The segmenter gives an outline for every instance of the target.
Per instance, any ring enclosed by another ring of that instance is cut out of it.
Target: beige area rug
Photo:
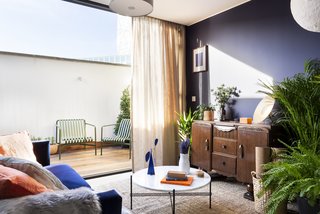
[[[246,186],[238,183],[226,181],[212,181],[212,208],[209,209],[209,196],[180,196],[176,197],[176,214],[193,214],[197,213],[202,214],[210,213],[217,214],[232,214],[236,213],[247,214],[255,213],[254,206],[254,202],[248,200],[243,198],[243,195],[246,191]],[[133,208],[131,212],[135,214],[161,214],[172,213],[169,196],[151,196],[146,197],[133,197]],[[123,196],[123,205],[130,210],[130,187],[129,178],[109,182],[103,182],[103,180],[96,181],[92,180],[88,183],[97,191],[103,191],[111,189],[115,189]],[[146,193],[153,192],[133,184],[133,193],[141,192]],[[209,191],[209,187],[205,187],[198,190],[196,190],[202,192]]]

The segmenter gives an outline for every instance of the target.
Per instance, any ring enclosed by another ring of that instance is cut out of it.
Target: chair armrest
[[[96,126],[92,124],[87,123],[85,124],[93,127],[96,128]]]
[[[86,123],[84,124],[90,126],[94,128],[94,140],[96,143],[96,126],[92,124]]]
[[[104,125],[100,128],[111,126],[115,126],[117,124],[110,124],[106,125]]]
[[[109,191],[97,193],[102,209],[102,213],[105,214],[121,214],[122,208],[122,198],[115,190],[111,190]]]
[[[101,142],[103,138],[103,132],[105,127],[114,126],[117,124],[107,124],[109,125],[105,125],[101,126]]]
[[[32,142],[33,144],[33,150],[37,160],[42,166],[45,166],[50,165],[50,142],[47,140],[43,140],[45,141],[36,141]]]

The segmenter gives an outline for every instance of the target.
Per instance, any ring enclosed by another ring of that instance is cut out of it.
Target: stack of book
[[[166,177],[164,177],[161,181],[161,183],[170,184],[182,185],[189,186],[192,184],[193,179],[194,178],[190,176],[188,177],[185,172],[181,171],[168,171]]]
[[[185,172],[181,171],[168,171],[167,173],[166,180],[169,181],[184,181],[188,180],[188,177],[187,177]]]

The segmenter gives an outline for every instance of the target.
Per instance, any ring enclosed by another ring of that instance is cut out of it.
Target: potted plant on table
[[[211,92],[214,96],[217,103],[219,107],[220,118],[218,118],[222,121],[226,120],[226,113],[225,106],[229,103],[229,99],[233,97],[239,97],[241,92],[241,91],[236,88],[238,87],[228,87],[223,84],[220,86],[216,88],[218,89],[215,90],[211,89]]]
[[[177,143],[180,143],[180,153],[179,166],[180,164],[181,158],[187,159],[186,158],[185,156],[188,156],[188,160],[187,158],[188,162],[190,158],[189,157],[191,154],[190,150],[192,142],[192,135],[191,137],[192,131],[192,124],[196,117],[197,118],[198,117],[198,113],[197,112],[193,112],[193,114],[190,108],[187,116],[185,112],[181,113],[183,114],[178,114],[179,117],[177,121],[178,127],[179,142]],[[185,153],[185,146],[186,148],[187,146],[187,153]],[[184,149],[182,150],[181,150],[182,146]],[[183,151],[184,151],[182,154],[181,151]],[[185,155],[180,155],[183,154]]]
[[[267,213],[271,214],[275,212],[280,203],[286,200],[291,201],[298,200],[299,213],[318,213],[320,210],[320,129],[320,85],[316,78],[320,73],[320,60],[310,60],[305,65],[305,73],[297,74],[292,78],[288,78],[274,86],[263,85],[272,92],[264,92],[278,101],[282,110],[281,117],[276,121],[284,127],[285,127],[291,139],[284,145],[288,148],[288,152],[280,155],[280,161],[275,162],[271,162],[265,165],[266,172],[263,175],[262,180],[263,192],[270,192],[267,204]]]
[[[177,122],[178,128],[178,134],[181,142],[187,139],[188,137],[190,140],[190,142],[192,142],[191,137],[192,124],[195,118],[195,114],[193,114],[191,110],[190,108],[188,113],[187,115],[184,111],[182,114],[178,114],[178,118]]]
[[[191,139],[187,138],[181,142],[180,145],[180,153],[179,166],[180,170],[185,172],[187,174],[191,173],[190,172],[190,167],[189,154],[190,144],[190,140]]]

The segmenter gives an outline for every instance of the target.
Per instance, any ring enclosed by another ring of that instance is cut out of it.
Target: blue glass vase
[[[150,151],[150,156],[149,161],[148,170],[147,174],[150,175],[155,175],[154,166],[153,157],[151,152]]]

